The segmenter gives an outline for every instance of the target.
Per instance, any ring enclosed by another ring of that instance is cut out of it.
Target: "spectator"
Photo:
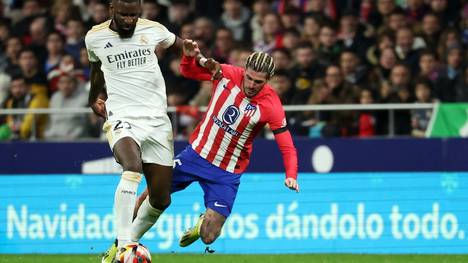
[[[289,70],[293,67],[293,62],[291,53],[288,49],[284,48],[277,48],[272,51],[271,54],[275,62],[276,70]]]
[[[445,65],[441,71],[440,78],[436,82],[435,90],[435,94],[437,98],[444,102],[452,102],[456,101],[456,93],[454,89],[455,85],[459,82],[463,71],[463,60],[466,59],[466,54],[461,46],[456,45],[449,48],[444,58]],[[465,58],[463,57],[465,54]]]
[[[230,52],[229,61],[230,63],[236,66],[244,66],[246,62],[248,57],[252,52],[250,49],[246,48],[235,48]]]
[[[7,59],[6,64],[5,71],[6,73],[11,75],[15,73],[20,71],[19,66],[19,54],[23,47],[21,41],[19,37],[11,36],[13,37],[8,38],[6,42],[5,49],[5,54]]]
[[[387,30],[391,31],[395,34],[398,30],[404,27],[408,27],[410,25],[409,24],[405,16],[405,12],[401,9],[396,9],[390,13],[384,27],[380,30],[388,31]]]
[[[422,37],[424,41],[427,48],[434,49],[434,50],[437,48],[438,42],[440,35],[441,27],[439,19],[437,15],[433,13],[428,13],[423,17],[422,24],[422,31],[420,36]]]
[[[51,114],[49,117],[49,124],[44,134],[47,139],[71,140],[81,138],[87,136],[88,118],[87,114]],[[58,84],[58,91],[53,94],[50,101],[50,108],[56,109],[79,108],[86,107],[88,102],[88,93],[84,88],[80,87],[77,79],[72,75],[63,74],[59,77]]]
[[[143,18],[165,24],[167,23],[167,17],[164,16],[166,10],[162,10],[165,8],[163,6],[159,4],[156,0],[145,0],[143,1],[142,10],[142,18]]]
[[[81,17],[80,13],[76,6],[74,6],[70,3],[65,1],[55,1],[54,5],[52,7],[51,11],[52,15],[55,19],[54,20],[54,30],[59,32],[63,35],[66,35],[67,31],[67,22],[68,22],[70,18],[75,17],[76,20],[78,18],[76,17]]]
[[[370,14],[369,19],[370,24],[374,26],[376,31],[377,30],[383,26],[385,21],[388,20],[388,17],[397,7],[394,0],[378,0],[375,2],[377,2],[376,6],[377,6],[376,10]]]
[[[380,85],[380,83],[385,82],[389,82],[390,80],[390,74],[392,69],[397,63],[397,57],[395,52],[393,48],[388,47],[388,48],[383,49],[379,59],[378,65],[374,68],[374,75],[376,78],[374,82],[375,84]]]
[[[371,85],[367,78],[368,74],[367,69],[364,65],[360,63],[360,60],[357,54],[350,50],[344,50],[340,55],[340,61],[339,61],[342,73],[344,77],[347,82],[353,85],[362,87],[364,86]]]
[[[429,10],[428,6],[424,3],[424,0],[407,0],[407,8],[406,10],[407,16],[406,18],[412,23],[419,22],[428,11]]]
[[[241,0],[224,0],[223,9],[225,10],[221,16],[221,23],[226,27],[230,29],[233,34],[234,39],[239,42],[250,43],[251,39],[251,32],[249,24],[250,18],[250,13],[249,9],[243,6]]]
[[[194,23],[192,22],[185,22],[181,27],[179,34],[180,38],[185,39],[195,39],[194,30],[195,32]]]
[[[190,7],[189,2],[188,0],[172,0],[171,3],[168,8],[168,20],[167,29],[171,32],[178,32],[180,31],[180,27],[186,22],[191,20],[191,11]]]
[[[439,57],[440,58],[444,58],[447,54],[447,50],[451,47],[458,46],[462,46],[463,44],[461,40],[459,32],[454,28],[449,28],[442,32],[438,42],[437,53]]]
[[[64,51],[65,39],[59,32],[55,31],[55,32],[50,33],[47,38],[46,48],[47,50],[47,57],[44,64],[44,70],[45,74],[47,74],[55,67],[59,64],[61,59],[64,54]]]
[[[327,10],[327,1],[325,0],[307,0],[305,6],[305,13],[307,13],[317,15],[325,18],[326,17],[334,18],[334,17],[336,14],[327,13],[326,11],[330,11],[331,10]]]
[[[276,92],[281,100],[282,104],[285,105],[290,104],[290,101],[292,89],[292,82],[288,73],[286,70],[276,70],[274,75],[270,79],[269,83]]]
[[[263,33],[263,38],[261,41],[254,43],[254,50],[257,51],[270,52],[274,49],[282,46],[282,24],[279,15],[275,13],[271,12],[265,15],[263,19],[262,29]]]
[[[419,56],[419,48],[424,47],[415,42],[414,35],[410,27],[404,27],[397,30],[396,35],[396,43],[395,50],[399,60],[408,65],[413,73],[417,71],[417,67]]]
[[[307,15],[304,19],[303,34],[302,36],[304,41],[309,41],[312,45],[314,48],[318,48],[320,45],[319,37],[321,25],[321,19],[317,16],[311,15]]]
[[[197,42],[200,46],[200,41],[208,47],[212,46],[216,30],[213,22],[210,18],[206,17],[200,17],[194,20],[194,38],[197,39]],[[205,54],[204,50],[203,52],[202,50],[203,54]]]
[[[85,47],[84,38],[85,37],[84,33],[84,26],[81,20],[71,19],[66,24],[66,38],[65,51],[73,57],[75,61],[79,61],[80,51],[81,48]]]
[[[392,102],[401,103],[411,103],[413,98],[412,93],[413,89],[411,85],[411,72],[409,68],[403,64],[397,64],[392,70],[390,78],[391,92],[394,92]],[[394,127],[395,134],[400,135],[409,135],[411,132],[411,114],[409,110],[401,110],[395,111],[394,120],[395,120]]]
[[[102,23],[109,19],[109,10],[108,5],[103,2],[99,1],[91,0],[89,5],[88,6],[88,13],[91,14],[90,18],[86,21],[85,25],[87,30],[91,29],[94,25],[97,25]]]
[[[21,18],[18,22],[14,24],[12,28],[13,28],[12,32],[17,36],[22,38],[21,40],[26,43],[30,41],[26,38],[29,36],[29,31],[30,25],[34,19],[43,13],[38,1],[36,0],[24,0],[21,10]]]
[[[378,65],[379,61],[384,49],[390,48],[394,49],[395,41],[393,33],[390,31],[384,31],[379,34],[377,38],[377,44],[370,47],[368,49],[366,53],[366,58],[369,63],[373,65]]]
[[[411,117],[412,135],[418,137],[425,137],[425,132],[429,124],[432,114],[432,110],[428,109],[415,109],[411,111]],[[430,103],[434,101],[431,95],[431,83],[428,81],[423,79],[416,82],[415,87],[415,91],[416,103]]]
[[[431,11],[437,16],[441,24],[440,24],[442,28],[453,27],[458,24],[459,18],[457,14],[456,10],[459,10],[460,6],[459,5],[459,1],[450,1],[451,6],[449,6],[449,1],[447,0],[430,0],[429,3]]]
[[[214,48],[213,52],[212,52],[214,59],[221,63],[227,63],[230,52],[231,52],[235,45],[235,41],[233,37],[232,33],[228,28],[222,27],[218,29],[217,28],[216,34]]]
[[[47,82],[46,77],[42,69],[39,65],[38,60],[33,50],[26,48],[19,52],[19,71],[15,74],[21,74],[24,78],[26,82],[30,87],[33,93],[42,93],[47,96]]]
[[[344,12],[340,20],[340,31],[338,37],[342,42],[345,48],[354,52],[360,57],[365,57],[367,49],[371,46],[371,40],[364,36],[365,28],[361,25],[359,23],[357,14],[353,10],[349,10]]]
[[[250,20],[250,28],[252,32],[252,40],[255,44],[255,42],[259,42],[263,40],[263,36],[262,25],[264,17],[269,11],[271,11],[269,0],[255,0],[253,4],[252,11],[253,9],[253,15],[251,19]]]
[[[89,61],[88,54],[87,56],[87,51],[85,47],[83,47],[80,51],[80,61],[79,59],[80,68],[82,69],[82,73],[85,81],[88,81],[89,79],[90,72]]]
[[[167,84],[167,97],[169,106],[174,106],[187,105],[189,101],[193,98],[198,91],[199,90],[199,86],[198,82],[182,77],[179,70],[180,61],[180,57],[172,57],[170,61],[170,70],[165,76]]]
[[[301,35],[299,31],[293,28],[291,28],[285,30],[283,36],[282,46],[287,49],[291,52],[300,44],[301,39]]]
[[[320,32],[319,39],[319,43],[318,54],[317,56],[320,64],[328,65],[336,62],[343,48],[342,43],[338,41],[337,34],[336,30],[333,24],[327,23],[322,26]]]
[[[439,77],[440,74],[438,68],[438,61],[437,57],[436,52],[435,52],[431,50],[424,50],[420,52],[419,65],[419,77],[421,77],[429,80],[433,82],[433,83],[436,82]]]
[[[30,85],[26,82],[26,78],[20,75],[14,75],[11,80],[10,91],[10,95],[3,104],[3,108],[8,109],[23,109],[48,108],[48,97],[43,93],[32,90]],[[10,128],[14,139],[19,138],[19,139],[42,138],[47,120],[47,116],[42,114],[36,115],[30,113],[23,115],[7,115],[5,121]]]
[[[310,96],[312,92],[312,85],[314,80],[318,78],[323,74],[321,66],[317,62],[315,52],[311,45],[307,43],[304,43],[297,47],[295,52],[295,56],[296,66],[293,67],[291,71],[291,75],[293,83],[293,97],[291,101],[292,104],[305,104]]]
[[[63,74],[69,74],[78,80],[79,84],[83,84],[86,80],[83,70],[78,67],[78,64],[70,54],[65,54],[62,58],[58,66],[52,69],[47,76],[49,90],[49,94],[55,93],[58,89],[58,82],[60,78]]]
[[[368,110],[364,110],[359,112],[358,117],[358,136],[362,138],[365,137],[371,137],[376,135],[376,117],[374,112]],[[362,89],[360,93],[360,104],[370,104],[374,103],[374,96],[371,90],[367,89]]]
[[[44,62],[47,56],[47,51],[45,47],[49,30],[47,27],[47,21],[45,17],[36,17],[32,22],[30,26],[30,39],[26,43],[29,49],[33,50],[38,61],[41,66]]]
[[[302,12],[299,8],[292,5],[287,5],[282,14],[281,15],[281,20],[283,25],[285,29],[290,29],[298,31],[302,31],[301,20]]]

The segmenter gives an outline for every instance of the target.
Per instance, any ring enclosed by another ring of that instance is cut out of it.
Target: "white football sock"
[[[134,220],[132,226],[131,241],[135,242],[139,242],[142,236],[155,224],[159,217],[163,212],[163,210],[160,210],[153,207],[151,205],[149,202],[149,196],[143,202],[139,209],[138,208],[137,216]]]
[[[126,245],[131,242],[131,229],[132,225],[133,213],[134,208],[137,197],[137,192],[138,186],[141,180],[141,176],[139,173],[130,171],[124,171],[115,193],[114,203],[115,221],[116,233],[117,231],[118,247],[120,248]]]

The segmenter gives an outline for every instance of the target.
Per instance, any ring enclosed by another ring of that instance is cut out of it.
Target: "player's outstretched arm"
[[[189,39],[183,40],[183,55],[180,66],[180,71],[183,76],[187,78],[198,80],[208,80],[219,79],[221,76],[221,66],[218,62],[213,59],[208,59],[203,56],[200,52],[198,45],[195,41]]]
[[[177,36],[176,37],[173,45],[168,48],[168,50],[172,51],[178,54],[180,54],[179,52],[182,50],[183,46],[183,40]]]
[[[297,152],[292,140],[290,132],[284,127],[273,131],[275,135],[275,140],[277,143],[282,154],[284,164],[286,172],[286,178],[284,181],[285,186],[292,190],[299,192],[299,185],[297,181],[297,173],[298,169]]]
[[[101,69],[101,62],[90,62],[90,90],[88,100],[90,106],[96,115],[105,118],[106,116],[105,102],[101,99],[98,98],[100,94],[104,93],[104,88],[105,82],[103,73]]]
[[[189,57],[194,57],[197,63],[202,67],[208,70],[211,74],[211,80],[218,80],[222,78],[222,75],[221,64],[217,61],[212,58],[207,58],[202,54],[201,53],[197,43],[194,41],[189,39],[185,39],[183,43],[183,50],[184,56]]]

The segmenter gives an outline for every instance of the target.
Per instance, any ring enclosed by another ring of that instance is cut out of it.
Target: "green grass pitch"
[[[468,255],[366,255],[344,254],[310,254],[288,255],[236,255],[204,254],[158,254],[153,256],[153,263],[177,263],[181,262],[196,263],[269,263],[281,263],[285,262],[294,263],[401,263],[457,263],[468,262]],[[97,255],[0,255],[0,263],[77,263],[100,262],[100,257]]]

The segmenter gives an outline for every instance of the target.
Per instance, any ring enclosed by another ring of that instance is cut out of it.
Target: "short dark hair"
[[[18,80],[23,80],[25,81],[26,79],[23,74],[19,73],[14,73],[11,75],[11,79],[10,81],[12,82]]]

